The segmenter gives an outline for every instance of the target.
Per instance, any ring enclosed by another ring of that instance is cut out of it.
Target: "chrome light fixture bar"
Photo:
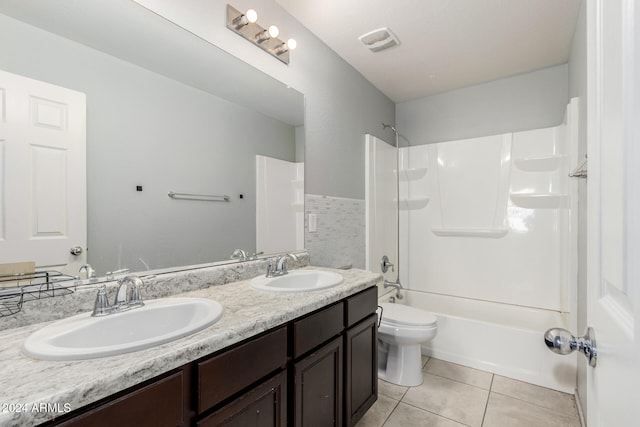
[[[230,5],[227,5],[227,28],[240,35],[255,45],[284,63],[288,65],[290,60],[289,51],[295,49],[296,43],[294,39],[289,39],[286,43],[278,38],[279,31],[275,24],[266,29],[261,26],[257,23],[257,14],[252,8],[245,13],[241,12]]]

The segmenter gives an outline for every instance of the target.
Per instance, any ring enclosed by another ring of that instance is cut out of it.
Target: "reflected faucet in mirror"
[[[79,274],[86,270],[86,278],[93,282],[93,281],[97,281],[96,277],[96,273],[95,271],[90,264],[86,264],[82,266],[81,266],[79,270]]]

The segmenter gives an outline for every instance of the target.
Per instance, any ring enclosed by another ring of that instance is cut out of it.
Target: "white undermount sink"
[[[78,360],[117,355],[147,348],[174,340],[197,332],[215,323],[222,315],[222,306],[216,301],[198,298],[167,298],[145,301],[143,307],[99,317],[92,317],[90,313],[85,313],[55,322],[35,332],[26,339],[23,348],[24,353],[34,358],[46,360]]]
[[[255,277],[251,282],[251,286],[255,289],[272,292],[294,292],[311,291],[325,289],[339,285],[343,280],[343,276],[337,273],[318,270],[293,270],[284,275],[270,278],[263,276]]]

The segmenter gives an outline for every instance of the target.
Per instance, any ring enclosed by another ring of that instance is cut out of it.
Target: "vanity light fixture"
[[[289,51],[295,49],[297,42],[293,39],[289,39],[285,42],[278,38],[280,32],[277,26],[272,25],[265,29],[257,23],[257,12],[251,8],[244,13],[239,11],[230,5],[227,5],[227,28],[240,35],[284,63],[289,65]]]

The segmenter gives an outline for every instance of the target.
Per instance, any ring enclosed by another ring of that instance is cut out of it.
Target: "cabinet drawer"
[[[257,338],[212,358],[198,363],[197,368],[198,394],[198,413],[201,413],[279,368],[287,364],[287,332],[286,327],[282,327],[261,337]]]
[[[196,427],[239,426],[250,426],[283,427],[287,426],[287,375],[285,371],[268,380],[202,420],[196,423]]]
[[[151,384],[141,388],[75,417],[58,425],[69,427],[99,427],[108,426],[137,427],[146,425],[161,426],[177,426],[183,424],[183,375],[182,371],[159,380]]]
[[[343,303],[340,302],[310,315],[293,323],[293,357],[296,358],[311,350],[333,337],[341,333],[344,327],[344,312]]]
[[[346,322],[346,327],[350,327],[375,312],[378,305],[377,287],[374,286],[348,298],[345,300]]]

